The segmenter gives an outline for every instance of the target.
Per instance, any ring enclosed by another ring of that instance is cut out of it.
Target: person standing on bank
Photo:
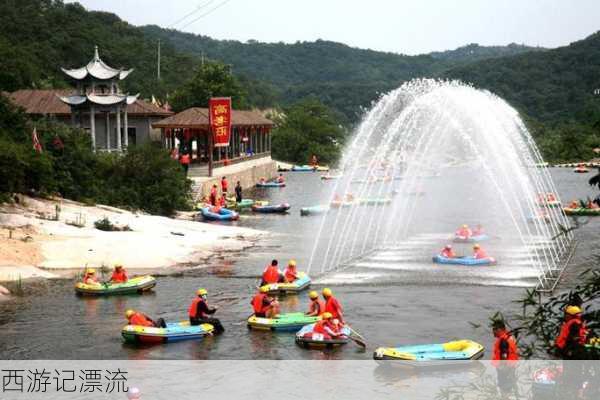
[[[235,193],[236,201],[237,203],[241,203],[243,199],[242,196],[242,189],[240,181],[237,181],[235,188]]]
[[[226,177],[224,175],[221,180],[221,187],[223,196],[226,197],[228,190],[228,182]]]
[[[190,152],[187,152],[180,156],[180,163],[184,170],[186,178],[187,177],[190,163],[191,161],[191,157],[189,153]]]

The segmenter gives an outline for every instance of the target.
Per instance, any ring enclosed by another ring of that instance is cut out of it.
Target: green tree
[[[204,64],[197,68],[192,79],[175,92],[171,100],[174,111],[180,111],[192,107],[208,107],[208,102],[211,97],[232,97],[232,106],[236,109],[244,109],[248,108],[247,95],[245,90],[237,79],[231,72],[230,66],[220,63],[211,61]]]
[[[272,152],[275,159],[303,164],[308,162],[313,154],[317,156],[320,163],[335,163],[340,157],[348,133],[339,122],[339,117],[330,109],[315,98],[308,98],[284,109],[283,115],[278,118],[277,125],[272,137]]]

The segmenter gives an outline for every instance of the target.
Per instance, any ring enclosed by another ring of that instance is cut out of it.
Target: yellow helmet
[[[318,298],[318,294],[315,290],[309,292],[309,297],[310,299],[314,299]]]
[[[472,247],[475,249],[479,249],[480,247],[480,245],[478,244],[476,244]]]
[[[130,309],[128,309],[125,313],[125,315],[127,319],[131,318],[134,314],[135,313],[134,310]]]
[[[468,228],[468,225],[467,224],[463,224],[462,227],[462,228],[466,228],[464,229]]]
[[[207,290],[203,288],[199,288],[196,293],[197,295],[202,296],[206,295],[208,294]]]
[[[114,266],[115,270],[117,268],[121,268],[123,267],[123,263],[119,262],[115,263]]]
[[[330,297],[328,296],[332,296],[333,293],[332,292],[330,288],[324,288],[322,291],[323,296]]]
[[[95,274],[96,270],[95,272],[95,269],[91,268],[88,268],[86,271],[87,274]]]
[[[290,266],[294,266],[294,267],[296,266],[296,262],[293,258],[292,260],[290,260],[288,264]]]
[[[570,315],[575,315],[583,313],[580,307],[571,305],[566,308],[566,313]]]
[[[324,312],[322,315],[322,319],[330,319],[334,316],[329,312]]]
[[[267,285],[263,286],[261,286],[259,290],[260,290],[261,293],[268,293],[269,291],[269,286]]]

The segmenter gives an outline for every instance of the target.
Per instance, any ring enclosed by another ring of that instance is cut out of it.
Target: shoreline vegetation
[[[85,266],[100,268],[104,266],[111,268],[116,261],[122,263],[129,269],[137,273],[155,271],[163,273],[182,267],[196,266],[217,255],[241,251],[254,246],[267,233],[251,229],[196,222],[193,212],[182,212],[171,218],[130,211],[102,205],[90,206],[70,200],[56,198],[42,199],[18,195],[18,202],[0,204],[0,282],[16,282],[28,279],[72,278],[81,272]],[[95,222],[106,218],[117,226],[129,226],[129,231],[101,231],[94,226]]]

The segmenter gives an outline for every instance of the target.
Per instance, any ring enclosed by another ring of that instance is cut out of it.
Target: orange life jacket
[[[456,233],[457,236],[464,237],[468,238],[472,236],[472,231],[468,228],[460,228]]]
[[[221,182],[222,191],[225,192],[228,190],[228,183],[226,179],[222,179]]]
[[[330,296],[326,301],[325,307],[325,311],[331,313],[333,318],[336,319],[336,318],[341,320],[342,307],[336,298],[332,296]]]
[[[568,343],[573,340],[580,345],[586,345],[587,339],[588,331],[584,323],[579,316],[575,316],[568,321],[564,322],[562,326],[558,337],[555,342],[556,347],[560,349],[560,350],[564,350]],[[573,324],[578,326],[578,333],[576,338],[570,337]]]
[[[180,163],[183,165],[189,165],[190,163],[190,155],[188,154],[183,154],[180,159]]]
[[[192,303],[191,303],[188,311],[189,317],[194,318],[208,318],[208,316],[203,312],[201,310],[199,315],[198,312],[198,304],[204,301],[201,297],[197,296],[197,297],[193,299]]]
[[[91,284],[98,283],[98,281],[97,277],[93,274],[88,274],[86,273],[84,277],[83,282],[86,284]]]
[[[268,309],[270,307],[263,304],[264,300],[267,296],[265,293],[259,293],[254,296],[252,303],[253,309],[255,313],[265,313]]]
[[[318,316],[322,315],[325,311],[326,308],[325,303],[323,300],[316,298],[318,299],[312,300],[309,306],[309,313],[314,313]]]
[[[483,259],[488,258],[486,252],[482,249],[481,248],[474,251],[474,258],[477,259]]]
[[[340,333],[339,326],[334,325],[331,321],[326,320],[323,320],[316,322],[313,328],[313,333],[318,333],[323,334],[325,338],[331,338],[331,336],[330,332],[333,332],[334,334],[338,334]]]
[[[153,322],[150,320],[144,315],[140,313],[134,313],[134,314],[129,320],[129,324],[132,325],[151,327],[154,326]]]
[[[496,339],[493,347],[492,360],[494,365],[498,365],[497,361],[514,361],[519,360],[518,348],[515,339],[509,332],[505,331],[499,335]],[[503,353],[502,346],[503,342],[507,344],[507,349]]]
[[[273,265],[268,265],[265,269],[263,273],[262,278],[265,283],[270,283],[268,284],[277,283],[279,280],[279,271],[278,267]]]
[[[441,253],[441,256],[448,258],[455,258],[456,256],[452,249],[448,249],[444,248]]]
[[[123,283],[128,281],[128,277],[126,271],[122,269],[121,271],[114,271],[111,277],[111,280],[112,282]]]
[[[285,271],[284,275],[287,282],[292,282],[296,280],[297,278],[297,272],[295,268],[293,268],[293,269],[288,266]]]

